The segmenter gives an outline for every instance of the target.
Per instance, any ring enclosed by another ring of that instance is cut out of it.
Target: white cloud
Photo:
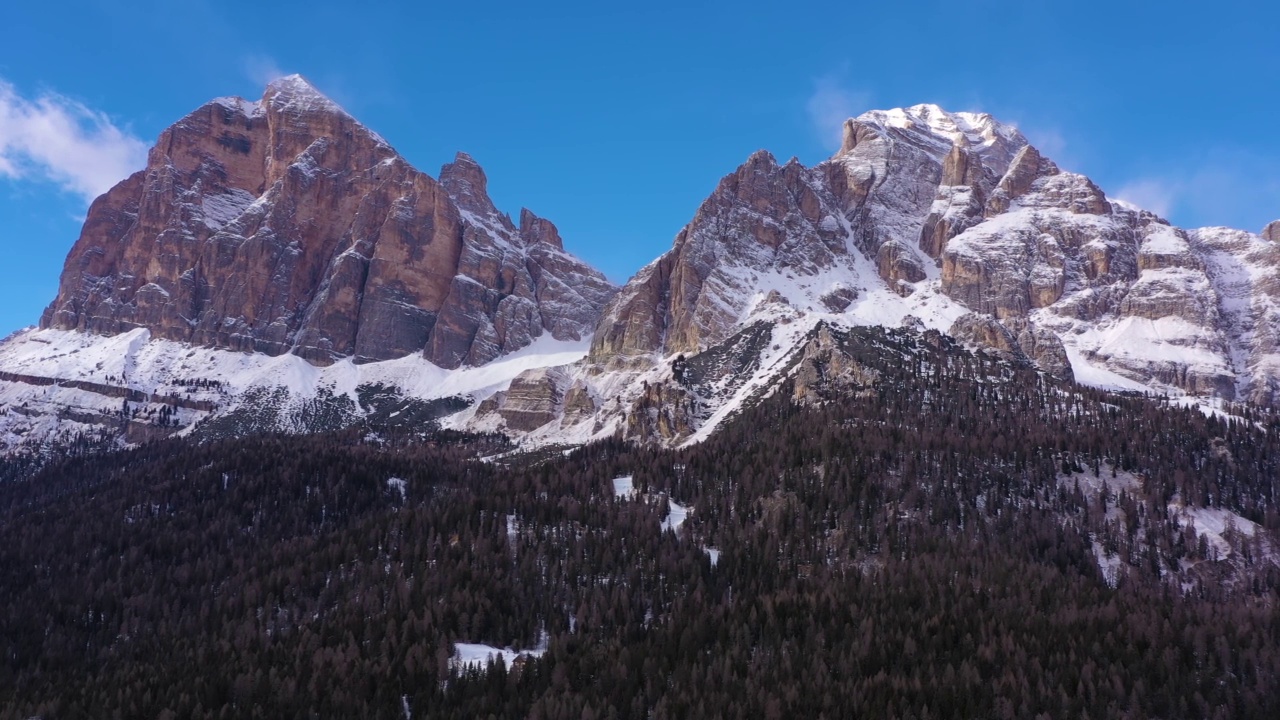
[[[1159,216],[1167,218],[1175,207],[1181,193],[1181,182],[1155,178],[1144,178],[1127,183],[1116,191],[1115,195],[1118,199],[1154,213]]]
[[[45,93],[33,99],[23,98],[10,83],[0,80],[0,176],[18,180],[36,179],[55,182],[64,189],[90,201],[133,172],[145,166],[147,147],[145,142],[113,124],[106,115],[69,98],[53,93]]]
[[[806,103],[806,111],[813,130],[825,148],[833,151],[839,149],[843,138],[843,122],[869,109],[871,97],[869,93],[851,89],[844,84],[838,74],[833,74],[822,77],[815,81],[813,90]]]

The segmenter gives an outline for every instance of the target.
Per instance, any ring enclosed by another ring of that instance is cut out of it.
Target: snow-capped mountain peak
[[[220,100],[175,125],[153,152],[153,165],[97,202],[43,326],[111,336],[147,327],[149,338],[223,352],[297,356],[314,364],[383,363],[418,354],[437,369],[484,368],[551,340],[591,349],[580,360],[556,350],[506,368],[496,383],[468,388],[446,425],[507,433],[529,444],[572,443],[613,435],[672,444],[703,439],[738,408],[798,368],[824,328],[880,325],[946,332],[1061,377],[1119,389],[1182,393],[1195,402],[1245,401],[1275,406],[1280,395],[1280,231],[1182,230],[1132,205],[1113,201],[1086,176],[1061,171],[1014,127],[982,113],[948,112],[933,104],[868,112],[846,121],[843,149],[812,168],[759,150],[722,179],[666,253],[639,271],[616,295],[602,277],[565,253],[555,226],[525,210],[517,223],[492,205],[481,166],[462,152],[435,180],[412,169],[379,139],[334,142],[355,120],[321,102],[306,80],[288,77],[258,102]],[[438,401],[440,393],[400,379],[389,383],[407,398]],[[346,206],[327,195],[337,181],[357,184],[362,200]],[[34,358],[43,336],[33,333],[13,357]],[[67,373],[57,352],[57,364],[22,362],[27,383],[35,366]],[[254,271],[264,256],[277,264],[270,278]],[[322,277],[317,285],[298,284],[299,277]],[[200,158],[219,157],[216,173]]]

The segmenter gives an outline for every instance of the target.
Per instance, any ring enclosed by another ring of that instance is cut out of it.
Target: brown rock
[[[112,334],[144,326],[159,338],[233,350],[296,354],[318,364],[349,356],[360,362],[390,359],[422,351],[438,365],[479,364],[526,345],[545,331],[562,340],[588,335],[613,289],[603,276],[566,254],[553,225],[528,213],[520,230],[492,206],[481,167],[463,153],[441,171],[442,183],[412,168],[392,148],[297,76],[272,82],[259,102],[223,98],[209,103],[166,130],[151,151],[147,168],[113,188],[92,206],[81,235],[67,259],[58,295],[42,317],[42,326]]]
[[[508,428],[523,432],[534,430],[560,417],[565,407],[565,398],[568,382],[564,370],[560,368],[541,368],[523,372],[513,380],[506,391],[497,411],[505,421]]]
[[[992,349],[1012,357],[1020,356],[1021,351],[1014,333],[992,316],[978,313],[968,313],[958,318],[949,329],[947,333],[964,343]]]
[[[668,382],[645,384],[642,392],[627,411],[623,431],[623,438],[644,443],[663,443],[672,444],[686,438],[696,430],[698,403],[697,396],[679,384]]]
[[[877,273],[889,284],[889,288],[902,295],[910,295],[913,289],[909,284],[922,280],[927,276],[914,255],[901,243],[890,241],[880,246],[876,256]]]
[[[919,241],[919,247],[930,257],[937,259],[945,249],[947,241],[981,221],[984,205],[981,193],[975,188],[967,188],[960,193],[953,188],[939,188],[939,200],[943,200],[945,210],[941,212],[931,212],[924,222]]]
[[[1016,333],[1016,342],[1021,352],[1041,369],[1053,377],[1070,382],[1074,381],[1074,372],[1062,341],[1056,334],[1049,330],[1035,325],[1027,320],[1019,318],[1004,321],[1011,333]]]
[[[579,381],[569,388],[564,398],[563,424],[568,425],[573,425],[593,417],[599,409],[588,387]]]
[[[725,271],[743,266],[761,273],[780,268],[799,274],[813,274],[847,251],[839,225],[833,218],[835,198],[823,191],[820,175],[792,161],[780,167],[767,152],[757,152],[733,173],[723,178],[713,194],[702,204],[692,222],[679,233],[671,251],[637,273],[608,306],[596,332],[591,353],[595,359],[633,358],[651,353],[698,352],[731,336],[744,302],[752,296],[746,287],[737,284],[741,276]]]
[[[820,301],[826,309],[833,313],[841,313],[845,311],[859,295],[855,289],[847,287],[838,287],[824,294],[820,299]]]
[[[941,186],[959,186],[980,187],[984,179],[982,162],[975,157],[962,143],[955,144],[943,161]]]
[[[1056,165],[1041,156],[1038,150],[1030,145],[1025,145],[1018,151],[1005,174],[1001,179],[988,201],[985,213],[986,217],[992,217],[1008,210],[1011,202],[1028,193],[1037,179],[1058,173]]]

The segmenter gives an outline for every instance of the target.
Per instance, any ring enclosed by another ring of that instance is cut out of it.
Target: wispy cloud
[[[269,56],[255,54],[247,57],[242,66],[248,79],[253,82],[258,89],[263,88],[272,81],[289,74],[282,70],[275,59]]]
[[[1180,192],[1181,181],[1156,178],[1142,178],[1128,183],[1120,187],[1115,193],[1116,198],[1166,218],[1174,208]]]
[[[127,131],[115,125],[105,114],[59,94],[46,92],[30,99],[22,96],[12,84],[0,79],[0,176],[18,180],[34,179],[54,182],[66,190],[90,201],[127,176],[145,165],[147,144]]]
[[[827,150],[836,150],[841,146],[844,121],[871,108],[871,93],[854,89],[844,80],[844,73],[832,73],[819,78],[814,83],[813,89],[806,103],[806,112],[815,136]]]
[[[1024,134],[1033,146],[1044,156],[1052,160],[1061,167],[1068,168],[1074,166],[1073,158],[1069,149],[1067,140],[1063,133],[1055,128],[1024,124],[1019,127],[1020,131]]]
[[[1114,194],[1118,198],[1132,203],[1186,227],[1224,225],[1258,232],[1265,223],[1280,217],[1280,180],[1273,172],[1275,160],[1227,150],[1216,150],[1192,165],[1175,167],[1136,178],[1120,186]]]

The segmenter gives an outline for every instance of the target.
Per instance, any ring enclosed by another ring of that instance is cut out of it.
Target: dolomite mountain
[[[964,339],[1025,354],[1058,374],[1070,377],[1073,357],[1086,369],[1112,372],[1135,381],[1274,406],[1280,365],[1276,342],[1280,324],[1280,222],[1257,234],[1217,227],[1185,231],[1144,210],[1110,199],[1087,177],[1061,170],[1014,129],[984,115],[949,113],[928,105],[867,114],[846,123],[843,146],[833,159],[809,169],[794,160],[782,165],[762,151],[724,180],[678,237],[672,250],[639,273],[608,306],[593,343],[592,358],[694,352],[722,341],[764,304],[780,303],[807,314],[841,315],[886,288],[903,299],[899,303],[877,298],[870,310],[898,316],[905,309]]]
[[[146,327],[152,337],[205,347],[276,355],[291,353],[321,365],[346,357],[373,363],[418,353],[442,368],[481,364],[528,345],[544,333],[565,341],[590,336],[601,307],[615,290],[602,275],[564,252],[556,227],[525,209],[517,225],[497,211],[487,194],[484,170],[464,153],[442,169],[438,181],[414,169],[385,142],[296,75],[272,83],[257,103],[235,98],[211,101],[164,132],[149,155],[147,166],[93,203],[82,233],[66,261],[58,295],[44,314],[40,327],[112,335]]]
[[[1274,407],[1280,399],[1280,222],[1257,234],[1224,228],[1180,229],[1151,213],[1112,198],[1086,177],[1063,170],[1033,147],[1021,133],[985,114],[949,113],[930,105],[864,114],[845,123],[842,149],[814,168],[759,152],[721,182],[665,254],[640,271],[607,305],[587,357],[575,370],[529,373],[479,409],[505,418],[480,427],[505,428],[553,438],[589,438],[606,434],[678,444],[699,439],[736,408],[778,387],[779,377],[794,377],[798,401],[821,379],[861,388],[858,369],[827,330],[844,325],[900,325],[943,332],[1016,362],[1029,362],[1060,378],[1115,389],[1183,395],[1207,406],[1232,401]],[[598,399],[588,414],[584,398]]]
[[[821,402],[828,392],[868,392],[880,380],[848,355],[843,327],[882,325],[955,340],[1061,378],[1106,388],[1178,394],[1207,406],[1232,401],[1275,407],[1280,400],[1280,220],[1256,234],[1223,228],[1184,229],[1106,194],[1086,177],[1059,169],[1014,128],[983,114],[949,113],[930,105],[867,113],[846,122],[842,148],[814,168],[759,152],[721,182],[667,251],[618,290],[564,251],[554,226],[525,211],[516,225],[492,206],[480,167],[463,154],[433,179],[413,169],[384,142],[296,76],[271,84],[260,102],[217,99],[163,133],[146,168],[95,202],[41,326],[0,343],[0,426],[7,449],[86,430],[123,427],[126,442],[161,434],[310,430],[357,422],[409,425],[436,420],[449,427],[506,433],[525,446],[570,445],[610,436],[666,444],[697,442],[742,407],[788,382],[796,402]]]

